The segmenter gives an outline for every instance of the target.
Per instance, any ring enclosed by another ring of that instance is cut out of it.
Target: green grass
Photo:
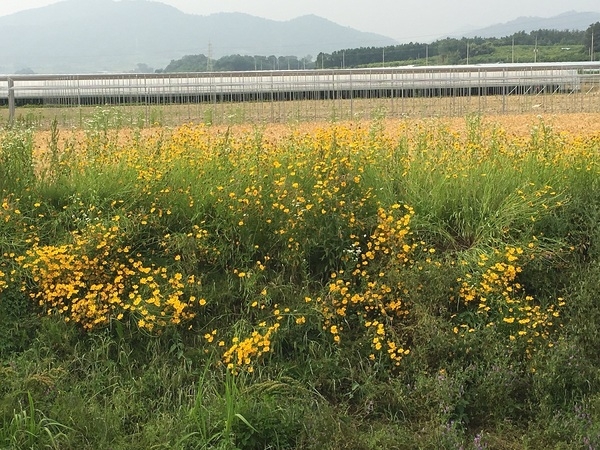
[[[599,309],[598,305],[600,185],[597,136],[559,134],[543,121],[532,125],[530,136],[517,138],[475,116],[466,117],[465,132],[456,132],[441,121],[420,122],[333,124],[315,128],[292,127],[275,137],[265,128],[218,130],[208,127],[188,127],[142,138],[144,129],[123,142],[114,117],[99,117],[85,129],[83,142],[63,141],[55,122],[44,158],[33,143],[33,131],[20,128],[1,130],[0,227],[0,448],[121,449],[498,449],[597,448],[600,444]],[[165,313],[165,324],[150,316]],[[174,313],[181,304],[189,316]],[[67,286],[77,291],[58,295]]]
[[[394,61],[386,61],[386,66],[421,65],[472,64],[520,63],[528,63],[590,61],[589,50],[583,45],[553,45],[537,46],[537,53],[535,45],[498,45],[493,47],[490,53],[479,55],[470,54],[467,62],[466,50],[463,51],[463,55],[459,57],[455,55],[435,55],[428,58],[421,58],[412,60]],[[381,67],[381,62],[360,66],[363,67]]]

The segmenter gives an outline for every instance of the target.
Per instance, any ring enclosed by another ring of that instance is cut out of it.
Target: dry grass
[[[532,126],[542,121],[547,124],[552,126],[555,131],[577,134],[593,134],[600,133],[600,112],[594,113],[529,113],[488,116],[484,116],[484,122],[496,124],[516,136],[524,136],[529,134]],[[413,125],[433,120],[440,121],[452,129],[463,131],[466,127],[465,117],[421,118],[406,118],[384,119],[385,127],[394,127],[400,121]],[[62,128],[59,135],[59,147],[64,147],[65,143],[69,141],[79,142],[78,148],[85,140],[85,131],[75,128]],[[279,136],[285,136],[284,130],[289,130],[289,124],[271,123],[264,126],[263,133],[275,139]],[[225,132],[229,127],[233,131],[243,131],[252,132],[257,124],[248,123],[233,125],[214,125],[213,132]],[[35,133],[36,148],[40,149],[47,148],[51,136],[50,131],[41,129]],[[154,138],[161,134],[169,133],[171,129],[162,127],[152,127],[139,130],[143,138]],[[135,131],[129,127],[125,127],[118,130],[115,135],[120,143],[131,141]],[[307,123],[296,124],[295,129],[308,129],[323,125],[327,121],[323,120]],[[191,123],[203,123],[198,121],[191,121]]]
[[[573,94],[542,94],[523,96],[480,96],[424,98],[347,99],[311,100],[280,102],[263,102],[169,105],[138,105],[106,106],[120,116],[123,127],[146,127],[158,125],[176,126],[188,122],[224,125],[279,123],[290,123],[359,120],[366,120],[383,117],[392,118],[459,117],[475,113],[484,116],[501,116],[517,114],[575,114],[600,112],[600,92],[592,87]],[[72,127],[81,128],[97,113],[100,107],[66,107],[46,106],[42,107],[23,107],[17,109],[17,120],[43,128],[49,128],[53,119],[57,119],[62,128]],[[8,109],[1,109],[0,120],[8,121]]]

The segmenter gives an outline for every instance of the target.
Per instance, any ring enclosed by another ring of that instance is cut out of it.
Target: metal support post
[[[14,85],[14,81],[12,78],[8,78],[8,100],[9,114],[9,118],[8,120],[9,124],[12,124],[14,120],[15,114],[16,105],[15,100]]]

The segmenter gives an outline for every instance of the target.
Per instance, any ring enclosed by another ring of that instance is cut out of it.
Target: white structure
[[[505,64],[483,65],[406,67],[360,69],[260,71],[157,74],[112,74],[30,75],[0,76],[0,104],[9,105],[10,117],[14,117],[15,108],[25,104],[44,105],[68,105],[72,106],[116,104],[180,104],[197,103],[268,102],[292,100],[328,100],[374,98],[444,98],[554,94],[572,94],[581,92],[584,85],[599,85],[600,63]]]

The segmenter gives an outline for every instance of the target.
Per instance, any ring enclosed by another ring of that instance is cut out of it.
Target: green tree
[[[187,55],[182,58],[178,60],[172,60],[168,66],[164,70],[164,72],[197,72],[206,71],[208,64],[208,60],[206,56],[202,54],[198,55]]]
[[[600,51],[600,21],[590,25],[585,33],[584,44],[587,49],[592,49],[594,54]],[[595,60],[596,58],[592,58]]]
[[[253,56],[243,55],[235,54],[237,55],[232,55],[224,56],[217,60],[214,65],[214,71],[249,71],[257,69],[257,62]]]

